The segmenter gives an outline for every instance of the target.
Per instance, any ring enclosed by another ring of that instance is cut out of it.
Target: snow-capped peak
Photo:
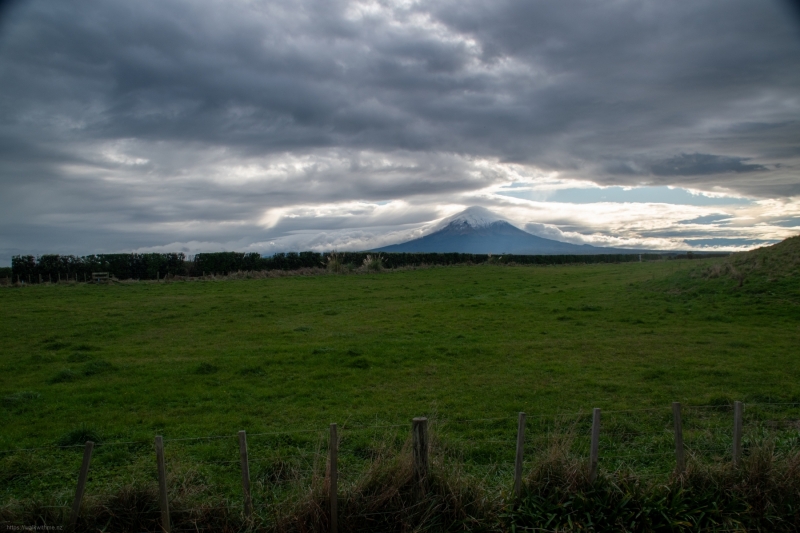
[[[439,224],[439,229],[455,223],[459,225],[465,224],[475,228],[487,227],[497,222],[508,222],[503,218],[484,207],[476,206],[472,206],[457,214],[445,219]]]

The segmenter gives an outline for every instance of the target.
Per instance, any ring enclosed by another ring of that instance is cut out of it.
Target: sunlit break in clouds
[[[139,251],[276,251],[369,249],[425,235],[443,218],[474,204],[487,207],[530,233],[568,242],[665,250],[747,249],[800,233],[800,22],[790,4],[775,0],[633,1],[362,1],[81,1],[18,1],[0,8],[0,261],[5,266],[15,254]]]

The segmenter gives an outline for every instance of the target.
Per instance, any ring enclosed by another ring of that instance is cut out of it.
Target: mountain
[[[431,234],[403,243],[383,247],[375,250],[383,252],[432,252],[439,253],[450,252],[484,254],[551,255],[562,254],[579,255],[615,253],[639,253],[643,251],[597,247],[589,245],[577,245],[536,236],[519,229],[488,209],[477,206],[473,206],[447,219]]]

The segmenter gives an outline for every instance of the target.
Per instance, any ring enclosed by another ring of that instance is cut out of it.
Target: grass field
[[[654,452],[641,463],[658,471],[669,470],[671,402],[710,407],[696,415],[727,436],[725,409],[736,399],[754,405],[747,412],[758,418],[800,419],[798,405],[756,405],[800,402],[800,295],[791,281],[751,290],[730,278],[696,279],[687,272],[705,268],[704,261],[677,261],[556,267],[461,266],[351,275],[294,276],[261,280],[34,286],[0,289],[0,450],[80,444],[88,435],[102,442],[130,444],[97,449],[92,491],[121,482],[153,478],[152,439],[158,433],[169,439],[231,435],[245,428],[251,437],[251,454],[265,456],[279,449],[302,458],[324,447],[324,434],[330,421],[352,429],[352,439],[343,441],[343,464],[369,456],[369,444],[378,437],[400,444],[414,415],[441,421],[441,442],[460,442],[459,458],[477,466],[494,465],[499,480],[508,473],[495,465],[513,460],[516,412],[527,411],[533,430],[552,431],[561,416],[571,431],[585,432],[591,407],[611,412],[604,420],[610,447],[623,440],[628,449]],[[70,498],[81,453],[79,448],[2,453],[2,498]],[[220,494],[236,494],[236,439],[176,441],[167,450],[175,465],[210,464],[202,482]],[[257,472],[264,480],[275,479],[274,461]],[[43,468],[60,472],[51,476],[36,476]],[[294,468],[315,468],[312,459]]]

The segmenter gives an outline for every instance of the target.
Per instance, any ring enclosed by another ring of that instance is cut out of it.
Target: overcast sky
[[[484,205],[531,233],[573,242],[649,248],[739,249],[800,234],[800,19],[790,3],[776,0],[628,1],[487,0],[352,2],[329,0],[235,0],[17,1],[0,12],[0,264],[19,254],[137,251],[260,251],[362,249],[406,240],[429,230],[438,220],[471,205]]]

